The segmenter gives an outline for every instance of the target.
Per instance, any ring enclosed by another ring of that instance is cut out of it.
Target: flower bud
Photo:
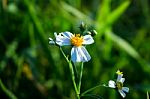
[[[97,35],[97,31],[95,30],[94,30],[89,31],[91,32],[91,36],[95,37],[93,36]]]
[[[84,32],[86,30],[87,26],[84,22],[81,22],[80,26],[79,27],[81,32]]]

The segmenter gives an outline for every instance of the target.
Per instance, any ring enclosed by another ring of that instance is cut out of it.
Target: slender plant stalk
[[[80,70],[80,74],[79,78],[80,76],[79,80],[78,91],[80,95],[81,84],[82,80],[81,82],[82,78],[83,68],[83,63],[84,65],[83,61],[81,65],[80,68],[81,66]]]
[[[1,88],[3,92],[11,99],[17,99],[17,98],[10,90],[6,88],[4,84],[2,82],[0,78],[0,90]]]
[[[77,85],[75,81],[75,77],[73,67],[71,61],[69,63],[70,72],[71,70],[72,79],[75,90],[77,97],[77,99],[80,99],[79,93],[80,94],[77,88]]]
[[[71,62],[72,61],[69,61],[67,57],[63,51],[61,47],[60,46],[60,50],[63,55],[68,63],[69,65],[70,70],[71,74],[72,80],[74,87],[77,97],[77,99],[80,99],[79,92],[77,88],[77,85],[75,81],[75,76],[73,66]]]
[[[70,62],[67,57],[63,51],[61,47],[59,47],[60,50],[63,55],[68,63]]]
[[[147,90],[147,99],[149,99],[149,94]]]
[[[97,88],[100,87],[107,87],[109,86],[102,85],[98,85],[96,86],[91,88],[85,91],[81,94],[81,96],[85,96],[85,94],[86,94],[91,91],[92,91]]]

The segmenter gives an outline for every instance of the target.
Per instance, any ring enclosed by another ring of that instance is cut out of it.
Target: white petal
[[[51,41],[54,39],[50,38],[48,39]]]
[[[61,46],[67,45],[71,45],[70,41],[70,37],[69,39],[66,35],[65,37],[63,33],[59,33],[59,34],[58,36],[55,32],[54,34],[56,38],[56,43]]]
[[[89,61],[91,58],[91,57],[88,52],[84,46],[79,47],[82,49],[79,49],[81,54],[83,58],[82,61],[85,62]]]
[[[74,35],[72,33],[67,31],[68,32],[64,32],[61,34],[65,37],[69,38],[69,39]]]
[[[120,82],[122,78],[123,74],[119,74],[117,78],[117,81]]]
[[[121,90],[118,90],[122,97],[125,98],[126,94]]]
[[[125,79],[126,78],[122,78],[121,77],[120,82],[124,83]]]
[[[108,86],[112,88],[116,88],[116,85],[115,87],[116,83],[112,80],[110,80]]]
[[[84,37],[83,35],[84,42],[83,40],[83,44],[87,45],[90,44],[94,43],[94,41],[91,35],[85,35]]]
[[[128,87],[124,87],[121,89],[125,92],[129,92],[129,88]]]
[[[51,38],[49,38],[50,42],[49,40],[49,44],[55,44],[55,41]]]
[[[49,41],[49,44],[55,44],[55,42],[53,41]]]
[[[90,60],[91,58],[89,54],[85,48],[84,46],[76,47],[74,46],[71,51],[71,58],[73,62],[86,62]]]
[[[57,36],[57,32],[54,32],[55,39]]]
[[[74,62],[81,62],[82,59],[81,58],[79,54],[78,49],[77,47],[73,47],[71,50],[71,60]]]

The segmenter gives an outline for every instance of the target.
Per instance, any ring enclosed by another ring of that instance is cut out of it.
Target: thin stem
[[[79,77],[77,67],[75,64],[73,66],[78,80]]]
[[[6,88],[4,84],[2,82],[0,78],[0,90],[1,88],[3,92],[11,99],[17,99],[17,98],[10,90]]]
[[[98,85],[96,86],[91,88],[85,91],[80,95],[83,96],[87,93],[94,90],[95,89],[99,87],[107,87],[109,86],[102,85]]]
[[[147,99],[149,99],[149,94],[147,90]]]
[[[70,62],[67,57],[63,51],[61,47],[59,47],[61,52],[65,58],[68,63]]]
[[[71,74],[72,80],[74,87],[77,97],[77,99],[80,99],[79,93],[77,87],[75,80],[75,76],[73,66],[71,62],[71,61],[68,60],[68,58],[63,51],[61,47],[60,48],[60,49],[62,53],[69,65],[69,67]]]
[[[71,73],[71,75],[73,83],[77,96],[77,98],[79,94],[75,80],[75,77],[73,67],[71,62],[69,62],[69,66]],[[78,99],[80,99],[79,97]]]
[[[82,78],[83,68],[83,64],[84,64],[82,61],[80,68],[81,66],[80,70],[80,74],[79,78],[80,76],[79,80],[78,91],[80,95],[81,84],[82,80],[81,82]]]

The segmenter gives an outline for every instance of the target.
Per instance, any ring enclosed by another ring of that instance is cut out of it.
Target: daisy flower
[[[117,73],[118,77],[117,76],[117,81],[116,82],[112,80],[109,81],[109,85],[107,85],[111,88],[117,88],[119,93],[120,93],[123,98],[125,98],[127,92],[128,93],[129,92],[129,88],[127,87],[123,87],[123,84],[125,80],[126,79],[121,77],[123,77],[123,73],[118,70],[116,73]]]
[[[59,33],[57,36],[57,33],[54,33],[56,40],[55,42],[50,38],[49,37],[50,41],[49,43],[52,44],[56,43],[56,44],[60,46],[71,45],[73,46],[71,50],[71,60],[74,62],[86,62],[90,60],[91,58],[89,54],[84,45],[88,45],[94,43],[94,41],[91,35],[88,35],[82,36],[79,34],[73,34],[70,32],[61,32],[63,33]]]

